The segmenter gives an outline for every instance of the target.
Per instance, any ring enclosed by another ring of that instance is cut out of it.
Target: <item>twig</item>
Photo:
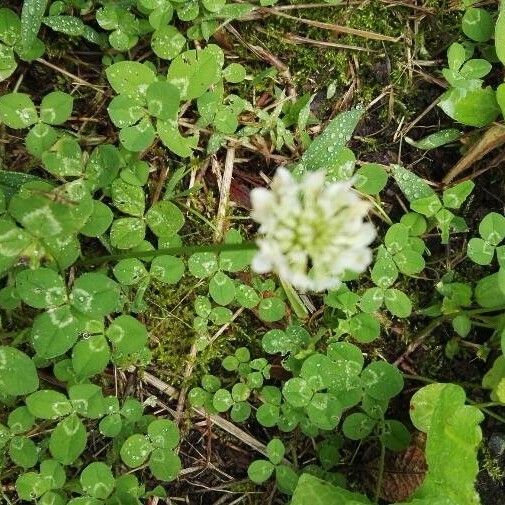
[[[58,72],[59,72],[68,77],[75,80],[78,83],[82,85],[87,86],[93,89],[102,94],[105,94],[105,91],[98,87],[99,86],[94,85],[70,72],[55,65],[47,61],[42,58],[38,58],[34,61],[36,61]]]
[[[395,360],[394,365],[398,366],[400,364],[404,361],[406,357],[416,350],[433,331],[436,328],[446,320],[445,315],[434,320],[430,323],[422,330],[418,334],[413,342],[409,345],[405,351],[400,357]]]
[[[266,446],[244,431],[225,419],[217,415],[209,415],[201,408],[192,407],[193,411],[204,418],[208,417],[215,425],[232,435],[242,442],[258,452],[266,456],[267,455]],[[174,399],[178,397],[179,393],[177,389],[151,374],[147,372],[143,372],[143,380],[163,393]]]

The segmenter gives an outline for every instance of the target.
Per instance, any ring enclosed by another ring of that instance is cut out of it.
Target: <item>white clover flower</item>
[[[260,224],[257,242],[259,249],[252,262],[252,269],[258,273],[274,272],[300,290],[320,291],[338,287],[341,283],[341,278],[346,271],[363,272],[372,261],[372,253],[369,246],[376,236],[375,229],[371,223],[364,221],[369,209],[369,204],[360,198],[351,187],[352,181],[326,183],[324,171],[312,172],[304,176],[301,181],[296,181],[288,170],[281,167],[277,171],[272,181],[270,189],[262,188],[253,189],[251,193],[252,210],[251,217]]]

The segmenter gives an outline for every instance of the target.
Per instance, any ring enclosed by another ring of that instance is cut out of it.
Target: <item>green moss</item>
[[[205,295],[207,291],[207,285],[188,275],[175,287],[155,283],[147,292],[145,298],[148,308],[145,313],[145,322],[151,335],[153,350],[153,365],[156,369],[159,376],[169,380],[172,385],[179,388],[182,384],[183,376],[191,347],[196,338],[196,334],[192,326],[195,315],[193,309],[194,298],[198,295]],[[220,364],[224,357],[233,353],[237,347],[246,346],[253,350],[258,344],[261,334],[258,330],[262,328],[252,314],[244,313],[213,343],[198,354],[190,381],[190,385],[196,384],[204,373],[210,373],[215,372],[221,375],[223,371]],[[219,328],[215,327],[210,330],[211,335]]]
[[[378,0],[373,0],[361,6],[338,6],[288,11],[292,15],[311,20],[350,27],[391,37],[403,37],[397,42],[375,40],[357,36],[339,35],[332,31],[310,26],[282,17],[270,16],[260,24],[241,24],[245,39],[264,47],[289,67],[293,82],[299,94],[305,92],[321,94],[317,99],[321,118],[332,110],[336,102],[348,90],[354,78],[349,68],[354,67],[359,78],[354,93],[354,103],[368,103],[381,94],[386,86],[392,86],[395,112],[407,119],[425,107],[425,96],[416,89],[417,83],[410,80],[412,75],[407,66],[410,58],[433,58],[436,50],[440,52],[442,39],[442,51],[459,33],[459,13],[447,9],[446,3],[434,2],[432,15],[424,15],[405,6],[386,6]],[[323,42],[331,42],[363,48],[365,51],[318,46],[310,43],[293,44],[288,38],[292,35]],[[389,115],[389,104],[386,98],[375,109],[378,119],[383,120]],[[324,96],[330,83],[336,86],[336,95],[327,101]],[[420,21],[415,34],[411,33],[413,25],[413,17],[417,15]],[[265,68],[255,63],[251,62],[252,67]],[[250,58],[250,53],[244,52],[244,57]],[[419,55],[412,54],[417,48]]]

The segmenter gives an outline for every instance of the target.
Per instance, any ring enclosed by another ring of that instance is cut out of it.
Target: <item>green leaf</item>
[[[0,391],[3,395],[16,396],[26,395],[36,390],[39,385],[39,381],[36,369],[32,360],[25,354],[14,347],[4,346],[0,346]]]
[[[16,492],[17,492],[20,499],[29,501],[33,501],[43,495],[48,489],[48,484],[38,473],[32,472],[27,472],[18,476],[15,483]]]
[[[209,283],[209,293],[215,302],[221,305],[227,305],[232,302],[235,297],[235,286],[232,280],[227,275],[222,272],[217,272],[212,278]]]
[[[39,356],[46,358],[53,358],[62,355],[72,347],[75,343],[81,330],[81,327],[77,319],[72,313],[68,304],[60,307],[50,309],[45,313],[38,315],[34,321],[31,334],[32,344]]]
[[[173,59],[179,54],[186,44],[186,38],[179,32],[175,26],[171,25],[162,25],[153,34],[151,42],[151,46],[155,54],[162,59]]]
[[[495,247],[490,244],[484,240],[480,238],[472,238],[468,243],[467,252],[467,256],[475,263],[481,265],[488,265],[492,262],[494,255],[495,251]]]
[[[282,389],[282,393],[287,402],[294,407],[298,408],[301,407],[305,407],[309,403],[313,396],[314,392],[308,381],[302,378],[296,377],[286,381]]]
[[[35,41],[41,25],[47,4],[47,0],[24,0],[22,5],[21,16],[21,43],[24,50],[28,50],[32,46]]]
[[[25,145],[28,152],[40,159],[46,150],[47,151],[54,145],[58,138],[58,134],[54,128],[44,123],[37,123],[30,129],[25,138]]]
[[[425,267],[425,262],[423,256],[419,253],[413,250],[407,249],[397,253],[394,257],[394,260],[398,268],[403,274],[408,275],[412,275],[420,273]]]
[[[17,67],[17,63],[14,55],[14,51],[12,47],[0,43],[0,82],[5,80],[11,76],[15,71]]]
[[[121,218],[114,221],[111,227],[110,234],[111,245],[119,249],[129,249],[137,246],[144,240],[145,234],[145,224],[143,219],[131,217],[132,218]]]
[[[61,305],[67,301],[67,294],[65,285],[62,278],[55,271],[48,268],[39,268],[34,270],[24,270],[18,273],[16,277],[16,287],[17,293],[26,304],[36,308],[42,308],[55,307]]]
[[[157,132],[163,144],[175,154],[181,157],[190,157],[198,144],[198,134],[187,137],[181,135],[177,123],[173,121],[158,120],[157,125]]]
[[[101,387],[94,384],[87,383],[71,385],[68,390],[70,400],[76,413],[90,419],[98,419],[104,415],[106,407]]]
[[[286,308],[285,303],[279,298],[274,296],[274,297],[263,298],[260,302],[258,308],[259,317],[266,322],[274,322],[279,320],[283,318],[285,314]]]
[[[128,126],[121,129],[119,136],[121,143],[127,150],[134,152],[139,152],[149,148],[154,141],[156,134],[155,130],[149,118],[144,117],[136,124],[132,126]]]
[[[81,36],[84,34],[86,26],[83,21],[79,18],[74,16],[66,15],[56,15],[43,18],[43,23],[50,28],[55,31],[71,36]]]
[[[63,465],[70,465],[77,459],[84,450],[86,446],[87,436],[86,430],[83,424],[76,414],[72,414],[59,422],[51,434],[49,442],[49,450],[52,456]]]
[[[188,267],[189,271],[194,277],[201,278],[205,278],[209,277],[213,274],[218,270],[218,263],[217,258],[215,254],[211,252],[204,252],[191,255],[188,261]]]
[[[149,440],[144,435],[138,434],[131,435],[122,445],[120,451],[120,455],[123,462],[130,468],[135,468],[143,464],[147,459],[152,451],[153,448]]]
[[[69,415],[73,410],[71,404],[65,395],[53,390],[40,390],[33,393],[26,398],[26,405],[30,413],[37,418],[42,419],[57,419]]]
[[[165,419],[158,419],[149,424],[147,432],[153,446],[166,449],[173,449],[179,444],[180,438],[178,426],[173,421]]]
[[[14,436],[11,440],[9,446],[9,456],[14,463],[15,464],[26,469],[35,466],[38,460],[38,449],[34,442],[29,438],[25,436]]]
[[[476,42],[487,42],[492,38],[494,31],[494,22],[492,17],[488,11],[484,9],[471,7],[465,11],[462,21],[462,29],[465,35]]]
[[[20,129],[25,128],[37,122],[38,118],[38,115],[30,96],[24,93],[14,92],[0,96],[0,120],[9,127],[15,129]]]
[[[304,472],[298,480],[295,491],[292,498],[291,505],[360,505],[360,504],[371,505],[365,496],[355,493],[346,490],[332,485],[325,480],[321,480],[310,474]],[[428,505],[427,503],[417,505]]]
[[[153,451],[149,459],[149,467],[154,477],[162,481],[169,482],[176,479],[182,468],[182,464],[179,457],[170,449],[162,448],[155,448]]]
[[[503,276],[497,273],[484,277],[479,280],[475,288],[475,299],[480,306],[486,308],[498,307],[505,304],[505,285],[503,282]]]
[[[404,451],[409,446],[411,439],[410,433],[404,424],[396,420],[386,420],[384,426],[384,431],[381,438],[387,449],[394,451]]]
[[[426,455],[429,471],[422,485],[414,494],[414,498],[434,501],[433,497],[443,497],[458,505],[473,505],[480,502],[478,495],[474,488],[474,483],[478,472],[477,449],[481,441],[482,434],[478,425],[483,419],[483,415],[477,408],[465,405],[465,392],[461,387],[451,384],[432,384],[421,389],[412,398],[410,411],[413,416],[423,412],[423,420],[420,424],[418,419],[415,426],[427,432]]]
[[[106,75],[109,82],[116,93],[128,96],[138,101],[144,101],[145,96],[148,86],[156,80],[156,75],[148,65],[134,61],[121,61],[110,66],[106,69]]]
[[[325,129],[322,134],[315,138],[303,155],[299,163],[295,166],[293,171],[294,175],[299,176],[308,171],[327,170],[329,173],[334,171],[335,166],[339,164],[341,155],[344,150],[345,146],[350,139],[359,121],[363,115],[363,110],[359,109],[354,109],[341,113],[333,119],[332,119]]]
[[[116,179],[111,186],[113,203],[120,211],[133,216],[142,217],[144,213],[145,205],[145,196],[143,188],[129,184],[120,179]]]
[[[497,103],[495,92],[491,87],[479,89],[453,88],[443,94],[439,103],[439,105],[445,113],[453,119],[466,125],[477,127],[482,127],[487,125],[494,121],[500,113],[500,109]]]
[[[177,284],[184,275],[185,267],[184,262],[178,257],[167,255],[159,256],[154,258],[151,264],[150,273],[153,278],[161,282],[168,284]]]
[[[388,288],[384,293],[384,302],[386,307],[391,313],[397,317],[402,318],[409,317],[412,311],[412,304],[408,296],[403,292],[397,289],[393,288]]]
[[[13,46],[19,40],[21,32],[21,24],[20,20],[18,16],[13,10],[6,8],[0,8],[0,40],[9,46]]]
[[[221,71],[224,61],[224,56],[223,52],[217,45],[209,44],[203,49],[186,51],[180,54],[172,61],[167,73],[167,81],[177,86],[181,91],[181,100],[189,100],[197,98],[203,94],[209,87],[218,82],[221,77]]]
[[[384,244],[388,250],[389,253],[394,254],[405,249],[408,245],[409,235],[408,230],[405,225],[399,223],[395,223],[388,229],[384,238]]]
[[[377,422],[376,420],[371,418],[367,414],[356,412],[358,413],[353,413],[347,416],[344,421],[342,427],[343,432],[346,437],[352,440],[359,440],[365,438],[371,434]]]
[[[80,146],[76,139],[64,136],[51,145],[41,156],[44,167],[48,172],[57,177],[81,176],[83,170],[82,161],[82,154]]]
[[[405,137],[406,142],[411,145],[419,149],[425,150],[429,150],[437,148],[447,144],[452,143],[459,139],[461,135],[460,131],[456,129],[444,129],[446,130],[441,130],[427,136],[417,141],[415,141],[408,137]]]
[[[129,286],[137,284],[143,279],[147,277],[148,273],[143,263],[138,258],[128,258],[119,261],[113,268],[114,275],[121,284]]]
[[[457,71],[462,67],[463,63],[467,60],[467,56],[466,51],[464,46],[458,43],[452,43],[447,52],[448,62],[450,69]]]
[[[298,480],[298,475],[291,467],[282,464],[275,467],[275,471],[276,475],[276,482],[280,492],[287,494],[292,495],[296,487]]]
[[[110,414],[101,419],[99,426],[99,430],[102,435],[113,438],[117,436],[121,433],[122,427],[122,420],[120,414]]]
[[[495,45],[496,53],[500,61],[505,65],[505,10],[502,5],[496,22],[495,29]],[[505,106],[502,104],[502,110],[505,110]],[[501,85],[502,89],[505,89],[505,85]]]
[[[487,371],[482,380],[482,386],[487,389],[491,389],[491,400],[498,402],[505,403],[504,384],[505,386],[505,356],[501,355],[494,362],[491,368]]]
[[[77,377],[82,379],[92,377],[104,371],[110,360],[110,350],[104,335],[92,335],[78,342],[73,348],[72,353],[72,365]]]
[[[230,417],[233,422],[240,423],[246,421],[250,417],[252,410],[251,406],[246,402],[236,402],[232,407],[230,411]]]
[[[46,182],[31,182],[24,184],[18,193],[14,195],[10,201],[9,208],[10,214],[32,234],[45,240],[58,236],[73,234],[85,224],[92,212],[93,206],[91,197],[82,180],[76,180],[55,188]]]
[[[393,165],[391,168],[392,174],[395,180],[405,197],[410,203],[421,198],[431,197],[435,192],[426,182],[411,171],[404,168],[398,165]]]
[[[16,408],[10,412],[7,420],[7,424],[12,434],[17,434],[24,433],[28,431],[32,428],[35,423],[35,419],[26,406],[22,406]],[[0,435],[0,445],[4,445],[2,443],[3,441]]]
[[[92,152],[86,165],[85,174],[86,181],[89,187],[94,191],[100,188],[108,187],[117,176],[121,162],[118,149],[114,146],[109,144],[102,144],[95,148]]]
[[[80,233],[88,237],[99,237],[105,233],[110,226],[113,220],[113,214],[110,208],[102,202],[98,200],[93,200],[93,211],[86,224],[81,228]]]
[[[485,59],[471,59],[465,63],[461,69],[461,75],[468,79],[479,79],[486,76],[492,69],[492,64]]]
[[[270,461],[264,460],[255,460],[249,465],[248,470],[248,476],[251,481],[257,484],[261,484],[270,478],[274,471],[275,467]]]
[[[399,394],[403,388],[404,382],[402,373],[394,366],[384,361],[378,361],[370,364],[364,369],[361,376],[366,393],[378,400],[387,400]]]
[[[114,125],[120,128],[124,128],[136,124],[145,114],[144,108],[140,106],[138,102],[125,95],[116,95],[111,101],[107,109],[110,117]]]
[[[398,276],[398,270],[391,256],[387,253],[381,253],[377,259],[372,269],[371,276],[373,282],[379,287],[383,289],[393,285]]]
[[[454,186],[444,191],[442,200],[445,207],[452,209],[459,209],[464,202],[472,192],[475,185],[472,181],[468,180]]]
[[[433,194],[433,195],[426,197],[421,198],[411,201],[411,209],[427,217],[432,217],[438,213],[442,208],[442,204],[439,199],[437,195]]]
[[[148,110],[151,115],[161,119],[176,121],[178,115],[180,99],[180,93],[178,88],[172,84],[162,81],[153,82],[147,89],[146,96]],[[172,28],[174,27],[168,26],[165,28]]]
[[[341,403],[334,394],[318,392],[320,393],[315,393],[310,402],[305,409],[310,421],[314,426],[323,430],[332,430],[336,428],[340,420],[343,408]]]
[[[479,226],[479,232],[482,238],[491,245],[496,246],[505,238],[505,218],[503,215],[492,212],[484,217]]]
[[[149,210],[146,215],[146,222],[155,235],[160,236],[170,236],[176,234],[182,227],[184,223],[184,216],[176,205],[166,200],[161,200],[154,204]]]
[[[98,273],[85,273],[76,280],[69,298],[73,307],[82,313],[94,318],[101,318],[115,311],[119,304],[119,287],[117,283],[105,275]]]
[[[352,317],[349,321],[349,333],[358,341],[362,343],[370,343],[380,336],[380,323],[375,317],[370,314],[365,313],[361,313]]]
[[[40,120],[45,123],[52,125],[60,125],[67,121],[71,117],[73,106],[73,97],[66,93],[59,91],[54,91],[45,96],[42,100],[40,107]]]
[[[246,75],[246,70],[241,64],[237,63],[232,63],[226,67],[223,71],[223,76],[227,82],[232,83],[237,83],[241,82],[245,79]]]
[[[110,496],[115,486],[115,479],[109,466],[101,462],[94,462],[85,467],[80,476],[80,482],[83,489],[87,494],[95,498],[104,500]]]
[[[228,390],[224,389],[218,389],[214,394],[212,404],[215,409],[219,412],[226,412],[232,406],[234,402],[232,398],[231,394]]]
[[[236,287],[235,296],[237,302],[242,306],[249,309],[253,308],[258,304],[260,300],[259,296],[253,288],[245,284],[241,284]]]
[[[365,163],[357,170],[355,175],[357,179],[354,185],[356,189],[366,194],[373,195],[377,195],[383,190],[387,183],[388,179],[388,175],[385,169],[382,165],[374,163]]]
[[[48,459],[42,461],[40,465],[40,474],[48,483],[52,489],[59,489],[63,487],[66,481],[66,476],[65,471],[60,463],[54,460]]]
[[[399,221],[409,229],[409,235],[417,237],[417,236],[425,234],[424,233],[428,227],[428,225],[425,218],[419,214],[415,212],[407,212],[407,214],[404,214]]]

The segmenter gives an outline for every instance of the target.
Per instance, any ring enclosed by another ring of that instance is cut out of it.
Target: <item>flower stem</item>
[[[380,423],[381,427],[381,432],[380,441],[381,449],[379,461],[378,474],[376,487],[374,497],[374,503],[378,503],[380,496],[382,488],[384,473],[385,462],[386,448],[383,439],[384,434],[385,430],[385,424],[383,418]]]
[[[166,248],[149,251],[133,251],[96,257],[83,258],[80,262],[81,265],[94,265],[104,263],[113,260],[117,260],[133,258],[152,258],[165,255],[183,255],[187,256],[195,253],[206,252],[213,252],[217,253],[222,252],[254,250],[258,248],[254,242],[245,242],[238,244],[220,244],[198,245],[191,245]]]

